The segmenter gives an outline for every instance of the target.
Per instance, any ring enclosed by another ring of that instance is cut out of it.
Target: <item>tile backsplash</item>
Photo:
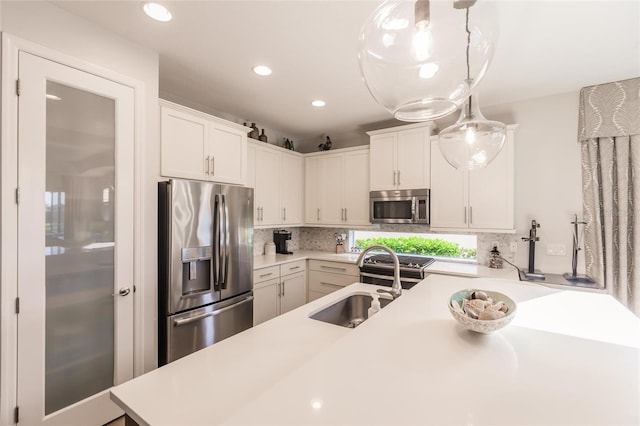
[[[346,234],[345,251],[349,250],[351,246],[349,239],[349,228],[332,228],[302,227],[300,228],[285,228],[292,232],[292,238],[289,242],[290,251],[301,250],[311,250],[333,252],[335,251],[336,242],[334,234]],[[517,242],[519,238],[514,234],[490,233],[477,233],[477,262],[484,265],[488,265],[488,257],[494,243],[498,243],[498,249],[505,258],[513,263],[513,256],[509,249],[510,242]],[[254,230],[254,255],[263,255],[265,243],[273,241],[273,231],[280,228],[258,229]],[[430,231],[428,227],[420,225],[397,225],[383,224],[378,230],[388,232],[405,232],[428,233],[433,234],[438,232]],[[503,267],[509,267],[506,263]]]

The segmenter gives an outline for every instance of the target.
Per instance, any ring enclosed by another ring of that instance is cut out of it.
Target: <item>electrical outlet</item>
[[[509,247],[511,253],[516,253],[517,251],[517,242],[511,242],[509,246]]]
[[[566,255],[566,246],[563,244],[547,244],[546,249],[546,254],[552,256],[562,256]]]

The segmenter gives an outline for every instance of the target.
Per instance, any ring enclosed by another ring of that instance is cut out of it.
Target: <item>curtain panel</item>
[[[636,206],[640,206],[640,78],[582,88],[580,95],[579,126],[578,140],[582,145],[583,211],[585,223],[584,247],[587,274],[603,285],[615,297],[640,317],[640,210]]]

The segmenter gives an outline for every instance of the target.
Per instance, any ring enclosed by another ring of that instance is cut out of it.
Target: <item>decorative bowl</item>
[[[448,304],[449,310],[454,318],[467,329],[479,333],[487,334],[503,328],[511,322],[515,316],[517,306],[515,302],[504,294],[498,292],[475,289],[467,289],[456,292],[451,296]],[[495,302],[502,302],[506,308],[505,316],[497,319],[488,320],[474,319],[464,313],[461,309],[464,300],[470,300],[472,292],[483,292]],[[456,303],[458,308],[453,307]]]

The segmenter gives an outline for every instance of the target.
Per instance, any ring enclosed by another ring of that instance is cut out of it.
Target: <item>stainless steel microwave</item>
[[[430,212],[429,189],[422,189],[418,190],[404,190],[370,191],[370,219],[371,223],[420,224],[429,224],[430,216]]]

